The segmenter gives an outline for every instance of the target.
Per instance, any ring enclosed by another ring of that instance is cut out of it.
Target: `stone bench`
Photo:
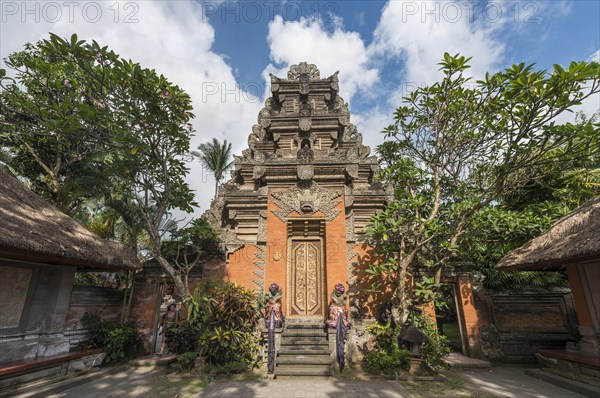
[[[0,389],[22,384],[45,377],[60,375],[64,375],[98,366],[102,363],[105,355],[104,351],[100,349],[94,349],[92,350],[78,351],[40,358],[34,358],[0,364]]]
[[[536,354],[538,360],[545,370],[559,375],[565,377],[600,387],[600,360],[597,356],[580,352],[559,351],[545,350],[539,350]]]
[[[600,370],[600,358],[591,354],[580,353],[578,352],[558,351],[544,350],[539,350],[538,353],[544,357],[548,358],[561,359],[591,367]]]

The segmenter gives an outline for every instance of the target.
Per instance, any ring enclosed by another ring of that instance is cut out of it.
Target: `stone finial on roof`
[[[310,81],[316,80],[320,80],[320,72],[315,64],[309,64],[306,62],[300,62],[299,64],[293,65],[290,68],[287,75],[288,80],[300,80],[300,76],[303,74],[307,74]]]

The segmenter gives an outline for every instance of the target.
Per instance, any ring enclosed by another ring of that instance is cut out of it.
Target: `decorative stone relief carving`
[[[266,160],[266,155],[263,153],[258,151],[254,151],[254,160],[260,163],[264,163]]]
[[[258,250],[255,254],[256,260],[254,264],[258,269],[252,272],[260,278],[252,281],[258,286],[257,292],[263,292],[265,284],[264,280],[264,276],[266,253],[266,245],[256,245]]]
[[[260,125],[262,128],[266,128],[270,126],[271,122],[269,111],[265,109],[263,109],[260,114],[259,121]]]
[[[339,79],[338,77],[339,71],[336,71],[331,77],[330,76],[331,80],[330,86],[336,95],[339,90]]]
[[[354,251],[356,247],[356,243],[350,242],[352,243],[347,243],[347,267],[349,278],[349,285],[352,286],[356,281],[355,263],[354,258],[358,256],[358,253]]]
[[[310,104],[307,103],[309,102],[303,101],[302,101],[300,105],[300,108],[299,112],[300,116],[310,116],[310,110],[311,112]]]
[[[300,98],[302,99],[302,95],[306,96],[309,94],[310,90],[309,79],[310,81],[308,74],[301,74],[299,80],[300,84],[299,85],[299,93],[301,94]]]
[[[303,147],[297,150],[297,159],[303,164],[307,164],[312,162],[314,158],[314,154],[313,150],[307,147]]]
[[[346,172],[348,175],[349,176],[354,179],[358,178],[358,170],[359,172],[358,164],[350,164],[346,166]]]
[[[346,215],[345,223],[346,227],[346,241],[349,242],[354,242],[356,239],[354,227],[354,216],[353,212],[351,212]]]
[[[305,165],[298,165],[297,170],[297,177],[301,180],[312,180],[314,176],[314,166],[312,165],[307,164]]]
[[[271,92],[275,94],[279,91],[280,85],[279,83],[281,79],[271,73],[269,73],[270,78],[271,82]]]
[[[266,167],[263,165],[255,165],[253,171],[253,179],[256,180],[261,178],[265,175],[266,171]]]
[[[262,210],[259,212],[258,225],[257,242],[266,242],[266,222],[267,214],[266,210]]]
[[[263,186],[258,189],[258,192],[259,196],[267,196],[268,194],[268,186]]]
[[[313,182],[310,187],[302,188],[297,186],[284,191],[277,191],[271,193],[275,203],[281,210],[273,210],[273,212],[281,221],[286,222],[289,214],[295,211],[301,214],[313,214],[319,211],[325,215],[328,221],[333,220],[341,211],[334,208],[341,203],[340,197],[342,193],[338,190],[325,190],[317,184]]]
[[[317,67],[313,64],[309,64],[306,62],[300,62],[299,64],[291,66],[286,77],[290,80],[299,80],[301,74],[307,74],[311,81],[316,80],[320,80],[320,72]]]
[[[247,148],[242,151],[242,155],[244,159],[248,160],[252,159],[252,150],[249,148]]]
[[[359,150],[359,157],[364,159],[368,157],[371,151],[370,147],[368,146],[360,145]]]
[[[344,188],[345,190],[344,195],[345,203],[345,207],[349,207],[353,205],[354,201],[354,195],[353,188],[349,186],[346,185]]]
[[[229,229],[223,227],[223,220],[222,220],[225,204],[223,198],[219,197],[211,202],[211,206],[203,215],[207,221],[215,230],[220,232],[220,247],[225,250],[226,254],[231,254],[243,247],[245,243],[239,239],[235,233]]]
[[[300,130],[305,132],[310,130],[311,126],[312,126],[312,122],[310,118],[302,117],[304,118],[300,118],[299,122],[299,126]]]

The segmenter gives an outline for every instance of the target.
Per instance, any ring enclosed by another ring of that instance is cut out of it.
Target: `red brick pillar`
[[[480,345],[479,326],[480,328],[480,318],[477,310],[475,304],[473,287],[469,276],[461,276],[457,278],[456,288],[457,286],[456,296],[461,323],[462,333],[466,333],[467,341],[467,351],[465,355],[477,357],[482,356]]]

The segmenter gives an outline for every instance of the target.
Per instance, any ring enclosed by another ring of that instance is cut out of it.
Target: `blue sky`
[[[76,32],[83,39],[94,39],[126,57],[159,71],[191,94],[194,104],[196,134],[192,141],[193,148],[215,136],[233,142],[236,154],[246,147],[247,137],[264,102],[268,73],[284,76],[290,65],[302,61],[315,62],[324,78],[339,69],[341,94],[349,103],[353,121],[364,136],[366,145],[376,146],[382,140],[381,129],[391,122],[394,108],[400,104],[401,97],[417,86],[435,82],[439,77],[437,64],[445,51],[473,56],[471,74],[477,77],[488,71],[494,72],[519,62],[534,63],[541,68],[548,68],[555,63],[566,65],[572,61],[600,59],[600,0],[557,1],[423,1],[395,0],[303,1],[281,0],[249,1],[94,1],[56,2],[0,0],[0,57],[5,57],[25,44],[48,36],[48,31],[67,37]],[[201,206],[196,215],[205,210],[212,195],[213,179],[194,161],[188,181],[198,193],[197,199]],[[580,108],[589,114],[600,109],[600,99],[597,95]]]

